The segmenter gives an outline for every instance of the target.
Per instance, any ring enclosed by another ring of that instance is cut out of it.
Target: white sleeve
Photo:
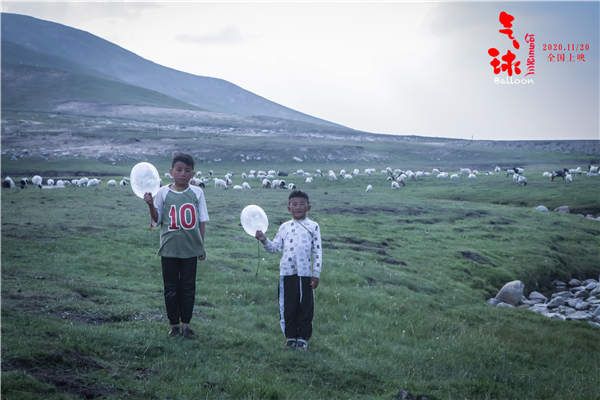
[[[154,198],[154,206],[157,212],[157,216],[158,220],[156,222],[152,221],[151,222],[151,226],[155,227],[156,226],[161,224],[162,218],[162,214],[166,191],[167,189],[168,191],[168,186],[164,186],[159,189],[159,190]]]
[[[209,221],[209,219],[205,197],[202,189],[200,188],[193,188],[194,191],[198,200],[199,221],[201,222],[205,222]]]
[[[285,230],[284,225],[281,225],[277,233],[272,241],[267,238],[267,239],[264,245],[265,250],[271,253],[280,252],[283,248],[284,241],[285,237]]]

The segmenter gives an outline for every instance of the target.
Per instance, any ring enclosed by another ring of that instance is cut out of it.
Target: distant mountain
[[[339,129],[344,127],[294,110],[273,102],[222,79],[193,75],[162,66],[142,58],[131,52],[87,32],[63,25],[18,14],[1,13],[3,66],[12,69],[10,73],[17,71],[16,65],[27,65],[41,69],[65,71],[71,74],[86,75],[99,79],[116,81],[165,95],[171,101],[179,101],[182,108],[196,108],[220,113],[247,116],[261,116],[301,121]],[[3,85],[7,82],[3,73]],[[33,73],[34,69],[29,69],[28,73]]]

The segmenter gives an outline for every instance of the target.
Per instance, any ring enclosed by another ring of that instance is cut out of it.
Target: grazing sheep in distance
[[[21,178],[20,181],[20,188],[23,189],[25,188],[28,182],[28,178]]]
[[[2,187],[7,188],[13,188],[16,186],[13,180],[10,176],[6,176],[2,183]]]
[[[294,183],[290,183],[287,185],[287,189],[291,190],[295,190],[297,188],[295,184]]]
[[[554,181],[554,178],[560,177],[564,180],[566,179],[566,175],[569,174],[569,170],[566,168],[561,169],[563,170],[557,170],[552,172],[551,175],[551,181]]]
[[[41,188],[42,184],[42,177],[38,175],[34,175],[31,180],[32,184],[33,184]]]
[[[565,182],[565,183],[569,183],[573,182],[573,176],[570,174],[566,174],[564,178]]]
[[[473,173],[469,173],[468,178],[469,179],[473,179],[477,178],[477,175]]]
[[[247,183],[249,182],[243,182],[242,184],[242,188],[246,190],[251,190],[251,186]]]
[[[215,189],[216,188],[228,189],[227,188],[227,184],[225,180],[218,178],[214,178]]]
[[[394,189],[398,189],[400,188],[400,184],[396,181],[392,181],[391,184],[391,188]]]
[[[119,183],[120,186],[123,187],[128,186],[128,184],[129,184],[127,180],[123,179],[121,179]]]
[[[518,176],[516,183],[520,185],[526,186],[527,184],[527,178],[525,176],[521,175],[516,175],[514,176]]]
[[[458,174],[454,173],[455,174],[451,174],[450,177],[451,180],[456,180],[460,178]]]
[[[233,188],[235,190],[243,190],[243,187],[240,185],[234,185]]]
[[[68,181],[65,182],[65,181],[61,179],[60,179],[56,181],[56,187],[60,188],[64,188],[66,184],[66,183],[70,182]]]
[[[548,177],[550,178],[552,177],[552,173],[551,173],[547,171],[543,172],[542,176],[544,177]]]
[[[272,183],[271,182],[271,181],[265,178],[262,181],[262,187],[265,188],[271,188]]]
[[[367,185],[365,192],[371,192],[373,188],[371,184]]]
[[[99,185],[101,181],[100,179],[92,178],[93,179],[89,179],[86,184],[88,188],[89,187],[97,186]]]
[[[310,177],[306,177],[305,182],[306,183],[311,183],[313,182],[313,178],[309,176]]]
[[[117,180],[111,179],[107,181],[107,186],[111,187],[115,187],[116,185],[116,181]],[[58,186],[58,181],[57,184]]]
[[[54,180],[52,179],[48,179],[47,181],[47,185],[49,186],[53,186],[54,184]]]

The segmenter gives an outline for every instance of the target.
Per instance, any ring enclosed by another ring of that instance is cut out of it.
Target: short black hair
[[[306,203],[310,203],[308,194],[302,191],[298,190],[293,190],[290,194],[288,198],[288,201],[292,199],[293,198],[303,198],[308,202]]]
[[[191,167],[193,170],[194,166],[194,161],[191,155],[184,153],[175,153],[172,162],[171,167],[174,167],[175,162],[182,162],[187,165]]]

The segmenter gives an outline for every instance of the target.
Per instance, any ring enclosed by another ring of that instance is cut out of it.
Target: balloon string
[[[260,266],[260,243],[261,242],[257,241],[257,267],[255,275],[256,278],[258,275],[259,270]]]

